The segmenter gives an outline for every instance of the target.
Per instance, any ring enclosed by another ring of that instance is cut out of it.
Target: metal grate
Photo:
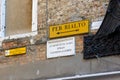
[[[96,34],[92,36],[88,36],[84,37],[84,59],[86,59],[98,57],[108,56],[112,55],[116,55],[120,54],[120,1],[118,0],[110,0],[110,2],[107,10],[106,15],[101,26],[100,27],[100,28]]]

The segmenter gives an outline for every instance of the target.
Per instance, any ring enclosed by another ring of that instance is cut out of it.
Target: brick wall
[[[109,0],[48,0],[48,2],[45,1],[47,0],[38,0],[38,35],[37,35],[33,37],[32,38],[34,40],[34,44],[31,44],[30,40],[31,40],[31,37],[21,38],[20,39],[4,40],[2,44],[0,55],[0,64],[3,65],[3,64],[6,65],[21,64],[25,64],[33,61],[40,60],[46,60],[46,42],[48,38],[48,28],[50,25],[54,25],[61,24],[69,22],[77,21],[81,20],[86,19],[90,20],[90,22],[96,21],[103,20],[108,3]],[[26,46],[27,48],[27,53],[24,55],[15,56],[7,57],[4,56],[4,50],[6,49],[20,47],[22,46]],[[76,41],[76,53],[78,54],[82,52],[83,48],[83,36],[85,35],[75,35]],[[48,5],[45,4],[47,3]]]
[[[105,13],[108,3],[109,0],[74,0],[76,1],[72,0],[48,0],[47,4],[48,4],[46,7],[46,1],[39,0],[38,5],[38,25],[39,29],[38,29],[41,36],[45,36],[46,30],[46,28],[50,25],[54,25],[61,24],[69,22],[81,20],[85,19],[89,19],[90,21],[94,21],[103,20]],[[47,6],[47,10],[46,8]],[[47,18],[47,22],[46,20]]]

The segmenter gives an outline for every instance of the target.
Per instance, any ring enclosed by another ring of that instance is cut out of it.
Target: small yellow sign
[[[9,50],[5,50],[5,56],[11,56],[16,55],[25,54],[26,52],[26,47],[22,47],[22,48],[11,49]]]
[[[83,21],[78,21],[64,24],[54,26],[50,26],[49,31],[49,37],[52,38],[62,37],[67,36],[79,34],[88,33],[89,31],[89,21],[87,20],[81,20]]]

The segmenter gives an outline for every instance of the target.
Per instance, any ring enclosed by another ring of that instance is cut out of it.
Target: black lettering
[[[56,26],[58,27],[53,27],[52,30],[53,32],[56,31],[62,30],[62,26]]]
[[[59,30],[62,30],[62,26],[59,26]]]
[[[65,29],[70,29],[70,25],[65,25]]]
[[[81,27],[80,23],[78,23],[78,26]]]
[[[74,28],[74,24],[71,24],[71,28]]]
[[[79,27],[82,27],[86,26],[86,23],[78,23]]]
[[[52,29],[53,33],[55,31],[57,31],[57,27],[53,27]]]
[[[77,28],[76,24],[74,24],[74,28]]]
[[[86,24],[87,23],[81,23],[81,25],[83,28]]]

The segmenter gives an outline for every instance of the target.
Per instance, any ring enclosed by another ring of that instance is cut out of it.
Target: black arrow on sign
[[[57,32],[58,35],[64,33],[73,32],[77,31],[76,32],[80,30],[78,29],[69,31],[61,32]]]

